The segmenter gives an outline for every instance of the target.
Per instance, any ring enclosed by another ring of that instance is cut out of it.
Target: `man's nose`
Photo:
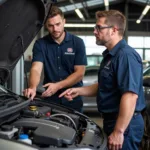
[[[94,27],[94,29],[93,33],[96,34],[98,33],[96,29]]]
[[[53,26],[53,30],[56,31],[57,30],[57,26]]]

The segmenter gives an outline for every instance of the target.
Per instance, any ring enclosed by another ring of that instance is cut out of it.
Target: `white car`
[[[86,69],[85,74],[83,80],[83,86],[88,86],[94,84],[98,82],[98,72],[100,65],[95,65],[93,66],[87,66]],[[84,113],[89,112],[98,112],[96,100],[96,97],[83,97],[83,111]]]

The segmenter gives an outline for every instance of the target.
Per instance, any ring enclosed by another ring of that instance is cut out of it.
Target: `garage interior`
[[[150,4],[149,0],[109,0],[107,6],[105,6],[105,2],[102,0],[57,0],[57,3],[52,4],[61,8],[64,13],[66,20],[66,24],[65,29],[70,32],[84,39],[87,51],[87,56],[89,57],[93,56],[92,60],[89,58],[89,65],[95,65],[95,59],[100,56],[101,57],[102,52],[106,47],[97,47],[95,43],[95,38],[93,34],[93,27],[95,24],[95,12],[99,10],[117,9],[122,12],[126,16],[127,20],[127,25],[125,33],[125,38],[140,54],[146,67],[150,64],[150,44],[148,44],[150,39],[150,14],[149,10],[144,16],[142,13],[146,6]],[[20,94],[21,94],[25,86],[26,88],[26,75],[28,76],[31,65],[32,52],[32,48],[35,40],[47,34],[47,30],[43,27],[25,52],[25,56],[21,58],[21,59],[16,66],[12,73],[12,78],[8,81],[6,86],[14,92]],[[101,120],[98,113],[95,99],[91,99],[85,98],[85,106],[89,110],[84,112],[102,127]],[[82,14],[83,14],[83,18],[79,18],[79,17],[75,11],[75,9],[79,9]],[[94,45],[87,45],[91,39]],[[142,19],[140,23],[136,23],[138,19]],[[87,27],[88,24],[91,27]],[[26,70],[26,74],[24,73]],[[84,25],[80,26],[77,25]],[[20,72],[20,74],[17,73]],[[90,106],[91,104],[92,108]]]
[[[150,4],[150,0],[109,0],[107,5],[104,0],[57,0],[57,3],[52,4],[61,8],[65,15],[66,21],[65,29],[70,32],[84,39],[87,51],[88,63],[89,67],[91,65],[99,64],[99,59],[102,59],[101,55],[105,47],[95,45],[95,38],[93,34],[93,28],[95,24],[95,11],[101,10],[116,9],[120,11],[126,16],[127,20],[127,25],[124,37],[132,47],[134,47],[139,53],[143,60],[144,67],[149,66],[150,62],[150,46],[149,42],[150,38],[150,13],[149,11],[143,16],[142,13],[146,7]],[[26,85],[26,76],[24,70],[28,76],[31,65],[32,53],[32,48],[35,40],[47,34],[47,30],[43,27],[28,48],[25,53],[24,58],[22,57],[18,63],[13,71],[11,79],[7,83],[7,87],[11,89],[15,92],[21,95],[23,90]],[[89,110],[84,112],[89,114],[89,116],[94,114],[94,116],[97,115],[93,112],[97,112],[95,99],[94,103],[90,103],[92,99],[90,99],[84,104]],[[79,18],[79,17],[75,11],[75,9],[79,9],[83,16],[83,18]],[[89,107],[90,104],[94,109]],[[136,22],[140,19],[140,23]],[[20,74],[16,73],[20,71]],[[96,70],[95,68],[95,73],[97,73]],[[96,121],[95,117],[93,117]],[[93,71],[94,73],[94,68]],[[90,70],[89,73],[90,75]],[[100,123],[101,125],[101,120]]]
[[[70,32],[82,38],[85,44],[86,48],[88,63],[83,81],[84,86],[97,82],[97,72],[102,59],[102,53],[106,48],[102,46],[97,46],[95,43],[95,38],[93,32],[94,27],[95,23],[95,12],[99,10],[106,10],[115,9],[120,11],[126,16],[127,20],[127,25],[124,37],[130,46],[131,45],[138,52],[141,57],[143,61],[143,66],[144,70],[143,75],[143,79],[150,77],[150,17],[150,0],[52,0],[53,4],[59,7],[64,13],[66,21],[65,29]],[[9,79],[5,84],[5,87],[20,95],[23,95],[22,91],[28,86],[29,71],[30,71],[32,56],[32,49],[34,44],[36,40],[42,37],[48,33],[46,29],[43,26],[38,34],[31,43],[24,54],[18,62],[11,75]],[[83,97],[84,105],[83,109],[83,113],[88,116],[101,127],[103,128],[102,119],[97,109],[96,98],[91,98]],[[143,87],[146,100],[149,104],[148,100],[150,99],[150,87],[145,86]],[[43,76],[42,78],[39,86],[41,88]],[[77,12],[80,12],[81,16],[77,14]]]

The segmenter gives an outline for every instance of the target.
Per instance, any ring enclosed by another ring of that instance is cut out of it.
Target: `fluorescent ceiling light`
[[[65,27],[75,27],[78,28],[76,27],[83,28],[92,28],[96,25],[94,24],[71,24],[67,23],[66,22]]]
[[[104,0],[105,10],[107,10],[108,12],[109,8],[109,0]]]
[[[75,9],[75,11],[79,17],[80,18],[83,20],[85,20],[83,15],[79,9]]]
[[[138,24],[142,21],[138,19],[136,22]]]
[[[146,6],[142,13],[143,15],[147,15],[146,14],[150,8],[150,5],[146,5]]]
[[[141,15],[137,21],[136,22],[137,24],[141,23],[141,21],[144,16],[144,14],[145,16],[150,8],[150,5],[146,5]]]
[[[105,6],[109,6],[109,0],[104,0],[104,4]]]

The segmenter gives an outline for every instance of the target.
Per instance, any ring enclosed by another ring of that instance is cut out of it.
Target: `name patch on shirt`
[[[110,68],[111,61],[108,61],[106,65],[105,64],[104,68],[109,70]]]
[[[67,48],[67,52],[64,53],[67,55],[75,55],[75,53],[74,53],[72,48]]]

